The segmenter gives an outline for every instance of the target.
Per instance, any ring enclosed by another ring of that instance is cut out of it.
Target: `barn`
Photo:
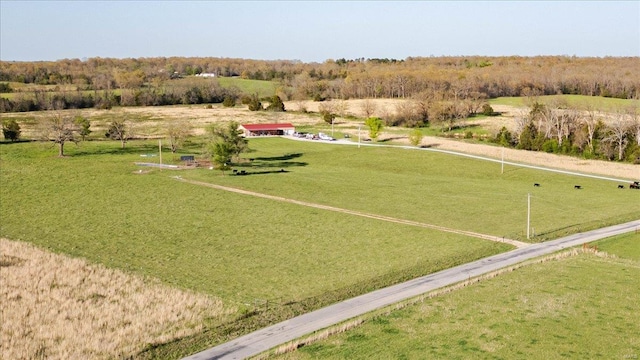
[[[274,123],[270,124],[244,124],[240,126],[243,131],[246,137],[253,136],[268,136],[289,135],[293,135],[295,131],[294,125],[287,123]]]

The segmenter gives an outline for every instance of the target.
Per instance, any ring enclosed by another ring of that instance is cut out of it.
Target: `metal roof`
[[[249,131],[259,131],[276,130],[291,129],[295,129],[294,125],[293,125],[289,123],[274,123],[270,124],[247,124],[241,125],[243,128]]]

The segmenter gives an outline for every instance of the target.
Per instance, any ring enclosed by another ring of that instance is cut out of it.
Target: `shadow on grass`
[[[274,174],[279,173],[277,174],[286,173],[290,172],[288,171],[283,168],[282,168],[278,170],[271,170],[253,171],[239,170],[241,171],[234,170],[234,172],[230,175],[237,176],[260,175],[267,174]]]
[[[6,145],[24,143],[35,142],[38,140],[23,139],[19,139],[14,141],[6,140],[0,140],[0,145]]]
[[[405,138],[406,137],[402,137],[398,136],[399,137],[393,137],[382,139],[376,142],[380,143],[383,143],[395,140],[397,140]]]
[[[80,156],[103,155],[129,155],[134,154],[143,155],[148,154],[158,156],[158,146],[154,144],[145,144],[127,145],[123,149],[120,144],[113,144],[113,146],[93,147],[89,149],[81,147],[81,146],[76,149],[70,147],[68,152],[70,156]]]
[[[294,153],[290,154],[286,154],[281,156],[249,158],[249,162],[245,162],[234,164],[233,167],[241,168],[245,171],[252,169],[279,168],[278,170],[264,170],[259,172],[253,171],[250,173],[277,173],[282,172],[281,170],[285,168],[307,166],[308,162],[292,161],[288,161],[290,160],[301,157],[303,153]]]
[[[294,153],[290,154],[286,154],[281,156],[267,157],[263,157],[251,158],[250,161],[284,161],[294,159],[302,156],[304,154],[300,153]]]

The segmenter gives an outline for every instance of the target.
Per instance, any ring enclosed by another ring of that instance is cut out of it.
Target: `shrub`
[[[13,142],[19,140],[21,132],[20,127],[16,120],[12,119],[3,122],[2,126],[2,130],[4,138]]]
[[[280,112],[284,112],[285,110],[285,106],[281,99],[278,95],[274,95],[270,100],[270,104],[267,106],[266,110]]]
[[[557,153],[559,149],[558,143],[557,140],[553,139],[549,139],[543,143],[542,148],[543,151],[549,153]]]
[[[486,103],[482,106],[482,110],[481,114],[483,115],[490,116],[494,116],[495,114],[494,109],[487,103]]]
[[[234,107],[235,105],[235,100],[233,97],[229,96],[225,96],[222,104],[223,104],[224,107]]]

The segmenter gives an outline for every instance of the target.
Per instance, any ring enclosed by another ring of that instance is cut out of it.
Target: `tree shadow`
[[[259,173],[279,173],[285,168],[307,166],[308,162],[294,161],[289,161],[298,158],[302,156],[302,153],[292,153],[279,156],[248,158],[249,162],[234,163],[232,167],[242,168],[245,172],[249,169],[267,169],[280,168],[277,170],[264,170]]]
[[[0,140],[0,145],[6,145],[24,143],[37,142],[37,140],[25,139],[19,139],[14,141],[8,140]]]
[[[403,139],[405,137],[401,137],[400,136],[396,137],[391,137],[379,140],[378,142],[381,143],[383,143],[395,140]]]
[[[115,144],[112,146],[87,149],[80,146],[76,149],[70,147],[66,153],[70,156],[81,156],[104,155],[130,155],[134,154],[145,155],[154,155],[149,157],[155,157],[159,156],[158,151],[158,146],[155,144],[127,145],[123,149],[120,144],[121,143]],[[65,150],[67,147],[65,143]],[[169,154],[173,153],[167,152]]]
[[[244,176],[253,175],[274,174],[279,174],[286,173],[290,172],[288,171],[283,168],[277,170],[252,171],[240,170],[241,171],[235,170],[234,169],[232,175],[235,176]]]
[[[251,158],[248,160],[253,161],[257,160],[260,161],[284,161],[289,160],[300,157],[304,154],[300,153],[293,153],[291,154],[286,154],[281,156],[267,157],[261,157]]]
[[[274,162],[262,162],[253,160],[253,162],[245,163],[241,163],[233,164],[234,167],[247,168],[275,168],[296,167],[306,166],[309,164],[305,162],[284,161]]]

